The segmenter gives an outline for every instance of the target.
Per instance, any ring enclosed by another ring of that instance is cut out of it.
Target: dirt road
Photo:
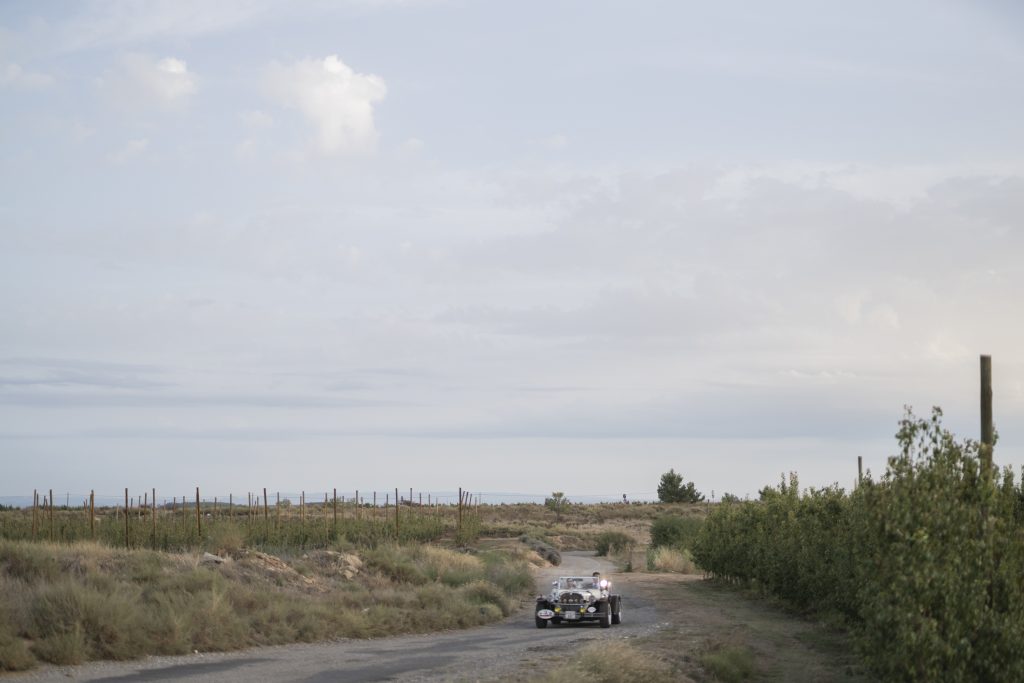
[[[615,574],[611,563],[587,553],[567,553],[561,566],[538,572],[538,592],[544,592],[554,576],[570,574],[589,574],[596,569],[614,578],[618,592],[624,594],[623,623],[606,630],[593,623],[536,629],[530,602],[518,613],[494,625],[470,630],[372,640],[348,640],[329,643],[261,648],[241,652],[153,658],[131,663],[96,663],[75,667],[49,667],[9,678],[13,681],[216,681],[220,683],[249,683],[255,680],[309,682],[401,681],[406,682],[531,680],[549,663],[570,655],[580,643],[610,638],[625,639],[674,663],[681,680],[707,678],[699,663],[700,653],[723,643],[738,644],[751,650],[757,658],[757,678],[791,681],[858,681],[844,643],[825,628],[792,617],[736,593],[711,587],[697,577],[639,574]]]

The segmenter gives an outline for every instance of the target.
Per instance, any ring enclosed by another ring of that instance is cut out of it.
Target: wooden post
[[[861,482],[862,482],[863,476],[862,460],[862,456],[858,456],[857,460],[858,464],[858,469],[857,486],[858,488]]]
[[[49,539],[52,543],[54,539],[53,511],[53,492],[51,488],[49,491]]]
[[[373,493],[373,513],[371,519],[375,519],[377,517],[377,513],[376,509],[377,507],[377,494],[375,490]]]
[[[981,355],[980,360],[981,389],[980,402],[981,428],[981,442],[980,455],[986,473],[992,469],[992,454],[994,442],[994,430],[992,400],[993,399],[992,384],[991,355]]]
[[[336,486],[333,490],[333,531],[336,536],[337,532],[337,504],[338,500],[337,495],[337,491]]]
[[[33,494],[32,529],[32,536],[34,542],[36,540],[38,524],[38,491],[34,488]]]
[[[197,534],[200,540],[202,539],[201,510],[200,501],[200,493],[198,485],[196,488],[196,516]]]
[[[457,531],[461,534],[462,527],[463,505],[463,492],[461,487],[459,487],[458,519],[457,522]]]
[[[305,501],[304,490],[300,494],[300,524],[304,530],[305,516]]]
[[[157,545],[157,523],[156,525],[157,514],[155,488],[152,488],[152,525],[153,547],[155,551]]]
[[[229,519],[233,519],[233,494],[229,493]]]
[[[275,524],[278,529],[280,526],[280,493],[279,490],[276,494]]]
[[[130,549],[129,523],[128,504],[129,501],[128,490],[129,489],[125,488],[125,545],[126,549]]]
[[[90,531],[91,539],[95,541],[95,519],[94,496],[94,490],[91,490],[90,493],[89,503],[90,515]]]
[[[264,518],[265,524],[265,533],[269,540],[269,511],[268,506],[267,491],[266,487],[263,487]]]
[[[397,486],[395,490],[396,496],[395,523],[396,535],[396,542],[399,538],[399,511],[400,503]]]

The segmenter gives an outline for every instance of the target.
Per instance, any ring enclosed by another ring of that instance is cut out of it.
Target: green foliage
[[[600,533],[596,539],[596,550],[598,556],[607,556],[611,553],[618,553],[625,552],[633,548],[636,544],[636,540],[627,533],[619,531],[606,531]]]
[[[867,664],[884,680],[931,681],[1024,681],[1024,558],[1022,501],[1024,492],[1010,472],[984,471],[975,441],[959,442],[941,426],[941,411],[935,409],[930,419],[918,419],[908,411],[897,434],[901,454],[890,458],[886,474],[877,482],[867,477],[852,495],[833,487],[800,493],[795,474],[775,488],[762,489],[761,501],[718,506],[709,516],[694,545],[694,557],[700,566],[717,576],[754,585],[799,607],[844,615],[854,629]]]
[[[671,469],[662,475],[657,489],[659,501],[669,503],[696,503],[704,501],[704,496],[697,490],[693,482],[687,482],[684,486],[682,475]]]
[[[680,550],[687,550],[692,549],[695,540],[703,524],[703,520],[696,517],[686,517],[674,514],[669,514],[656,518],[651,525],[651,546],[655,548],[663,546]]]
[[[564,493],[559,491],[557,491],[552,493],[551,497],[545,499],[545,506],[556,513],[556,518],[560,520],[562,514],[568,506],[569,502]]]

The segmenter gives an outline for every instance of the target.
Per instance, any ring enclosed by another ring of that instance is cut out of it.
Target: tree
[[[684,485],[682,474],[675,473],[674,468],[669,471],[663,474],[657,490],[660,501],[668,503],[679,502],[696,503],[704,501],[704,495],[695,489],[695,484],[691,481]]]
[[[545,506],[555,511],[557,519],[561,520],[561,514],[568,504],[568,500],[563,492],[553,492],[551,497],[545,499]]]

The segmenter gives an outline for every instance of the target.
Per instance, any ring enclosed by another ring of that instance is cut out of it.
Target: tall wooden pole
[[[201,514],[200,497],[200,493],[198,485],[196,488],[196,518],[197,534],[201,541],[202,535]]]
[[[336,535],[337,532],[337,502],[338,504],[337,490],[335,487],[333,490],[333,530]]]
[[[90,493],[89,503],[90,511],[90,531],[91,539],[95,541],[95,518],[94,495],[94,490],[91,490]]]
[[[458,519],[457,526],[457,531],[461,533],[462,526],[463,508],[463,492],[461,487],[459,487]]]
[[[265,532],[269,540],[269,507],[268,505],[267,490],[265,486],[263,489],[264,517],[265,525]]]
[[[981,441],[980,456],[987,472],[992,468],[992,454],[994,442],[994,430],[992,401],[993,397],[992,386],[992,379],[991,356],[983,354],[980,358],[980,381],[981,385],[980,402],[981,428]]]
[[[128,503],[129,497],[127,488],[125,488],[125,544],[126,550],[130,548],[129,524]]]
[[[396,503],[395,516],[396,542],[399,537],[399,511],[400,503],[397,486],[395,492],[396,496],[395,499]]]
[[[863,478],[862,456],[858,456],[857,460],[858,464],[858,471],[857,486],[859,486]]]
[[[152,488],[152,525],[153,547],[155,551],[157,545],[157,527],[156,518],[157,514],[155,488]]]

